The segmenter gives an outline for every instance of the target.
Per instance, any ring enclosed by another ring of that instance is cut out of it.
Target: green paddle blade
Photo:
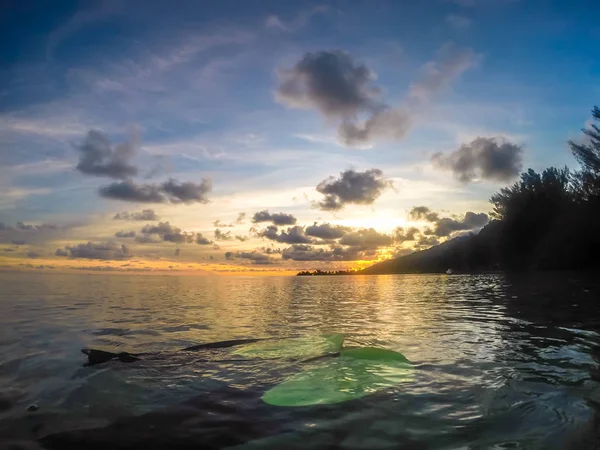
[[[305,406],[321,404],[335,404],[362,397],[413,379],[413,371],[412,366],[402,354],[390,350],[375,348],[356,348],[342,351],[338,358],[333,358],[323,363],[303,371],[267,391],[261,398],[265,403],[276,406]]]
[[[232,353],[246,358],[271,359],[279,358],[286,359],[308,359],[324,355],[338,353],[341,349],[343,344],[344,338],[342,334],[327,335],[271,340],[267,340],[240,346],[234,349]]]

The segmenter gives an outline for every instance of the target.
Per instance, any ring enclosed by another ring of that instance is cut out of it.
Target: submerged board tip
[[[405,356],[398,352],[386,349],[371,347],[365,347],[341,350],[339,358],[332,359],[322,364],[315,365],[296,374],[265,392],[260,399],[271,406],[298,407],[340,403],[360,398],[388,388],[392,388],[400,383],[412,380],[413,367]]]

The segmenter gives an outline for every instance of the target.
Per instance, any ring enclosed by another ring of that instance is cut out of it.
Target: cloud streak
[[[262,264],[260,265],[269,264],[273,264],[274,261],[272,259],[269,255],[255,251],[250,252],[226,252],[224,257],[228,260],[241,259],[245,259],[249,260],[254,264]]]
[[[136,236],[136,232],[134,231],[125,232],[123,231],[119,231],[115,233],[115,237],[120,238],[133,238]]]
[[[113,218],[115,220],[120,220],[143,221],[156,221],[161,220],[152,209],[144,209],[143,211],[139,212],[130,213],[126,211],[117,213]]]
[[[132,255],[128,247],[124,245],[120,245],[112,241],[101,243],[88,242],[79,244],[74,246],[67,246],[63,249],[57,249],[55,253],[56,256],[68,256],[73,258],[88,259],[111,260],[120,260],[129,259]]]

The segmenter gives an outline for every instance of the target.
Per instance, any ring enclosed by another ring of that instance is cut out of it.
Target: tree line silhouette
[[[350,275],[359,273],[359,271],[351,269],[349,270],[341,270],[323,271],[318,269],[311,271],[308,270],[299,272],[296,276],[318,276],[327,275],[331,276],[336,275]]]
[[[582,142],[568,141],[569,147],[579,165],[578,170],[550,167],[539,173],[531,169],[521,174],[520,179],[512,185],[502,189],[491,197],[492,210],[490,214],[492,220],[479,233],[454,239],[424,251],[379,263],[360,271],[339,271],[331,273],[326,271],[302,272],[298,275],[329,275],[423,272],[444,272],[449,268],[459,272],[470,272],[499,270],[512,271],[574,269],[578,270],[600,266],[600,125],[600,108],[594,107],[592,111],[593,123],[583,129],[584,137]]]

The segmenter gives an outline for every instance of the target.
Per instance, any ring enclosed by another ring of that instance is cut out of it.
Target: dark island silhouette
[[[582,270],[600,267],[600,109],[594,106],[592,113],[595,122],[583,130],[585,138],[580,142],[568,141],[569,146],[580,167],[576,170],[550,167],[539,173],[531,169],[521,174],[520,180],[508,187],[503,188],[489,199],[492,205],[491,220],[479,233],[454,238],[434,247],[397,258],[383,261],[361,270],[333,271],[302,271],[298,276],[325,275],[352,275],[418,273],[445,273],[449,269],[454,273],[465,273],[499,271],[558,270]]]

